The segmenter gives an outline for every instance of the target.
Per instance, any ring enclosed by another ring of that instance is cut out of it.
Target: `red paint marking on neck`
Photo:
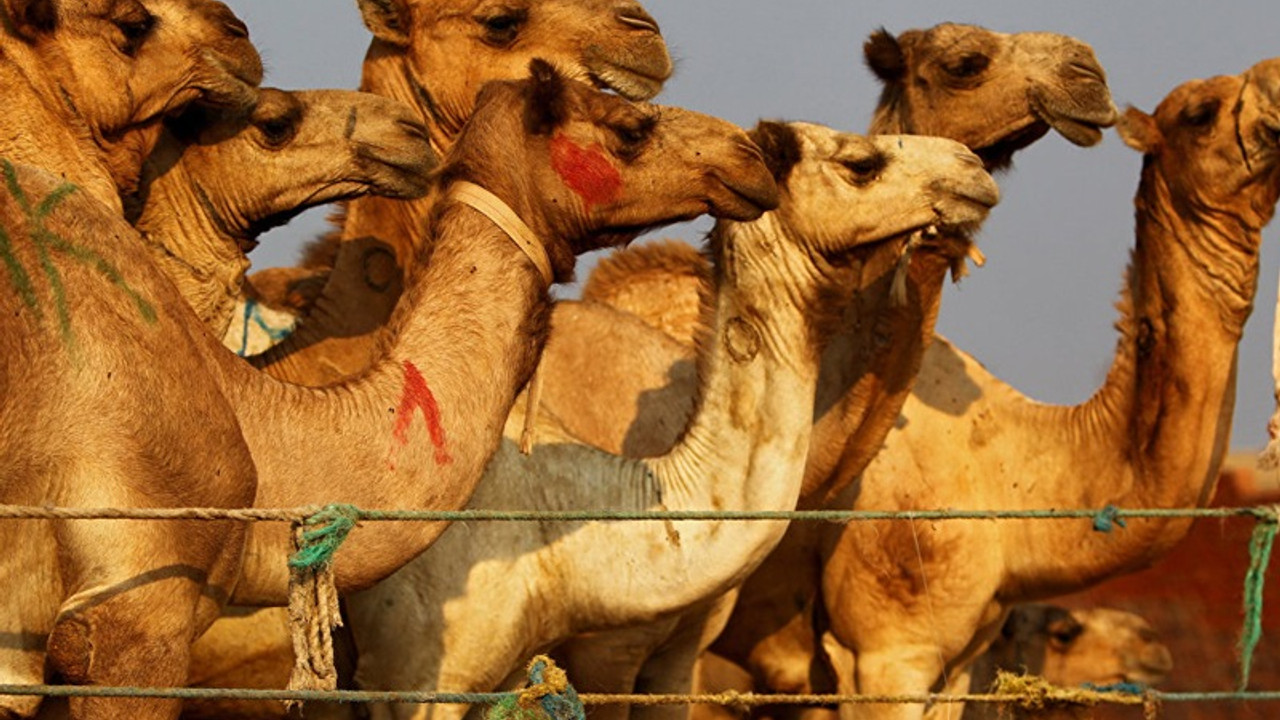
[[[395,450],[408,444],[408,431],[417,409],[421,409],[425,421],[435,450],[435,460],[438,465],[447,465],[453,461],[448,451],[445,432],[442,425],[439,407],[434,396],[421,373],[412,362],[406,360],[403,364],[404,370],[404,385],[396,416],[393,432],[394,443],[392,457],[389,463],[393,470],[395,466]]]
[[[588,212],[593,206],[606,204],[617,200],[620,195],[623,183],[620,173],[598,146],[584,148],[565,136],[558,134],[550,142],[551,163],[554,170],[561,178],[585,202]]]

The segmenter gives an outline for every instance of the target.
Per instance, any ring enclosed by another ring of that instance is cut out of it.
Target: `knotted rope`
[[[544,654],[534,657],[528,667],[529,686],[514,696],[505,698],[494,705],[488,715],[488,720],[585,720],[585,709],[575,690],[569,682],[566,673]]]
[[[1261,623],[1263,607],[1263,593],[1266,573],[1277,532],[1280,527],[1280,519],[1275,508],[1258,508],[1255,513],[1257,521],[1249,546],[1250,562],[1244,581],[1244,621],[1239,645],[1241,674],[1238,690],[1245,691],[1249,684],[1254,652],[1262,634]]]
[[[1118,507],[1109,504],[1095,514],[1093,518],[1093,529],[1098,532],[1107,533],[1111,533],[1116,525],[1122,528],[1126,528],[1127,524]]]
[[[295,552],[289,559],[290,576],[288,610],[295,661],[288,687],[295,690],[334,690],[337,686],[337,674],[334,661],[332,631],[342,623],[332,566],[334,554],[360,518],[360,509],[350,505],[331,505],[302,521],[293,524],[292,533]],[[287,708],[300,703],[288,700]]]

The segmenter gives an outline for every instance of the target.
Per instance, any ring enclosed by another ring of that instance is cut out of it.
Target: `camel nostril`
[[[415,139],[425,141],[429,138],[428,133],[424,124],[415,120],[402,119],[395,122],[397,127],[408,135]]]
[[[629,4],[617,10],[616,17],[621,23],[632,28],[657,34],[661,34],[660,28],[655,19],[644,10],[641,6]]]
[[[1067,68],[1086,79],[1105,84],[1106,81],[1104,72],[1099,64],[1094,61],[1086,59],[1078,59],[1067,62]]]
[[[224,26],[229,35],[238,39],[249,39],[249,31],[246,25],[237,18],[231,21],[226,22]]]

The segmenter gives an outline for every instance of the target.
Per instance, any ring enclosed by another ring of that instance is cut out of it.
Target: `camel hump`
[[[692,343],[701,319],[700,290],[709,283],[711,270],[709,262],[701,252],[683,241],[663,240],[658,242],[627,248],[602,259],[590,275],[583,289],[582,300],[606,305],[636,316],[649,325],[686,344]]]

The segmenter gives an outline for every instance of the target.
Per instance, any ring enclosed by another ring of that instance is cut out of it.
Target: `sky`
[[[1092,45],[1106,72],[1117,106],[1133,105],[1149,112],[1176,85],[1193,78],[1239,73],[1259,60],[1280,54],[1273,0],[1233,0],[1229,3],[1156,0],[1045,2],[1040,0],[894,1],[780,0],[641,0],[661,26],[677,68],[657,101],[716,115],[749,128],[760,118],[812,121],[853,132],[865,130],[878,96],[878,85],[862,65],[861,42],[880,26],[897,33],[946,21],[973,23],[1003,32],[1048,31],[1071,35]],[[1133,205],[1141,158],[1109,131],[1101,145],[1083,150],[1053,134],[1017,156],[1014,168],[998,177],[1003,198],[978,236],[988,264],[946,291],[937,329],[1023,393],[1043,402],[1075,404],[1088,398],[1104,379],[1115,348],[1114,309],[1133,236]],[[267,84],[284,88],[356,88],[369,35],[360,20],[355,0],[226,0],[248,25],[267,66]],[[1271,341],[1280,253],[1280,222],[1264,233],[1260,290],[1241,347],[1233,448],[1256,448],[1266,443],[1266,421],[1272,410]],[[266,236],[252,258],[256,268],[293,264],[300,244],[325,229],[325,212],[313,211]],[[706,220],[660,233],[697,242],[711,224]],[[579,264],[579,278],[586,276],[591,260]],[[558,294],[572,298],[576,288],[567,287]]]

